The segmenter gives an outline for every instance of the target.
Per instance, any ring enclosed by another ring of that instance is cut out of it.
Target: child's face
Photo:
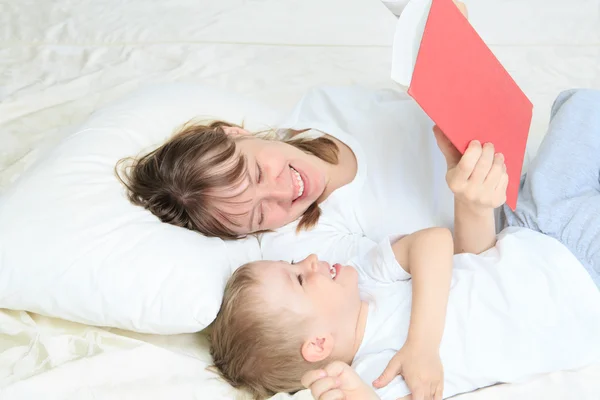
[[[338,346],[344,347],[353,344],[357,320],[361,305],[358,287],[358,275],[354,268],[337,264],[330,266],[327,262],[319,261],[315,255],[311,255],[302,261],[292,264],[285,262],[260,262],[255,265],[258,277],[262,284],[261,294],[269,307],[292,311],[301,318],[307,318],[309,325],[315,325],[307,329],[326,331],[332,334]]]

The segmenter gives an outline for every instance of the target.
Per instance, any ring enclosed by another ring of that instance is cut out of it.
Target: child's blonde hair
[[[260,293],[261,284],[255,272],[256,264],[250,263],[239,268],[227,283],[221,308],[213,325],[211,336],[211,353],[215,366],[223,377],[234,387],[247,390],[256,399],[262,399],[280,392],[292,393],[302,389],[300,382],[303,374],[312,369],[319,368],[327,363],[325,359],[322,363],[309,363],[302,357],[301,350],[304,341],[303,330],[305,319],[287,310],[267,306]]]

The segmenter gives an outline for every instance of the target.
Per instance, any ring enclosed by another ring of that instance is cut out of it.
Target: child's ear
[[[334,346],[334,340],[332,336],[328,334],[326,335],[313,336],[311,339],[306,340],[303,345],[301,350],[303,358],[307,361],[313,363],[322,361],[328,358],[332,354]]]

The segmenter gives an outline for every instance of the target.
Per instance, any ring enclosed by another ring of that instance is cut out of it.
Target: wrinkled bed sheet
[[[70,127],[83,121],[93,110],[143,85],[160,82],[181,81],[206,83],[245,94],[285,112],[311,87],[321,84],[362,84],[369,87],[395,87],[389,78],[391,50],[395,19],[378,0],[129,0],[125,2],[118,0],[7,0],[0,2],[0,193],[48,148],[69,133]],[[244,398],[205,369],[210,362],[205,335],[151,336],[85,326],[17,311],[0,310],[0,399],[221,399]],[[547,125],[551,103],[559,91],[573,87],[600,87],[600,0],[504,0],[468,1],[471,22],[535,104],[529,147],[533,154]],[[529,399],[600,399],[600,364],[578,371],[554,373],[523,384],[500,385],[457,397],[462,400]],[[304,391],[294,398],[310,399]]]
[[[3,334],[0,339],[0,396],[3,400],[24,399],[64,400],[167,399],[247,399],[219,380],[216,375],[206,369],[210,362],[205,334],[190,334],[171,336],[153,336],[115,330],[107,330],[29,314],[17,311],[0,311],[0,324]],[[460,400],[470,400],[597,399],[600,392],[600,366],[592,366],[581,370],[551,374],[523,384],[500,385],[456,397]],[[295,395],[292,399],[307,400],[312,398],[306,391]],[[291,396],[280,394],[272,400],[288,400]]]

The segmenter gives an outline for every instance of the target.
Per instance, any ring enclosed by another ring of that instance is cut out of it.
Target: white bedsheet
[[[372,87],[395,87],[389,78],[391,50],[395,19],[378,0],[74,0],[10,0],[0,2],[0,192],[43,152],[70,131],[68,127],[84,120],[93,110],[142,85],[159,82],[180,81],[208,83],[249,95],[285,111],[311,87],[320,84],[361,84]],[[0,399],[230,399],[238,396],[204,367],[210,362],[203,335],[155,337],[77,325],[21,312],[0,310]],[[573,87],[600,87],[600,0],[467,0],[473,24],[535,104],[530,147],[535,150],[544,132],[551,104],[558,91]],[[521,385],[502,385],[457,397],[462,400],[529,399],[599,399],[600,387],[600,364],[579,371],[555,373]],[[306,400],[311,397],[304,392],[295,397]]]
[[[152,336],[114,330],[110,331],[15,311],[0,311],[0,325],[4,334],[0,342],[0,387],[0,398],[4,400],[27,399],[61,400],[182,399],[247,399],[241,393],[237,393],[205,369],[210,362],[205,335]],[[457,397],[461,400],[568,399],[597,400],[600,392],[600,366],[594,366],[574,372],[553,373],[524,384],[500,385]],[[292,396],[298,400],[308,400],[312,397],[305,391]],[[272,400],[284,400],[292,397],[280,393]]]

